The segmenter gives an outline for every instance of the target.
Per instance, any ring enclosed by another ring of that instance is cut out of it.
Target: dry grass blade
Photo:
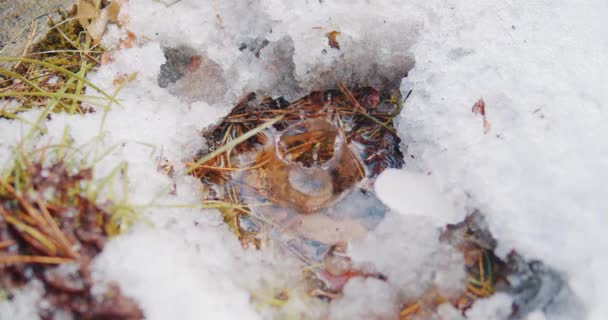
[[[204,164],[215,158],[223,153],[228,151],[232,149],[252,137],[271,127],[276,123],[283,119],[283,114],[241,135],[216,149],[216,150],[212,152],[198,160],[188,168],[186,172],[189,174],[195,170],[199,168],[199,166]]]
[[[88,86],[98,92],[110,101],[119,105],[121,104],[112,96],[107,93],[102,89],[83,77],[62,67],[46,62],[27,58],[0,57],[0,61],[16,62],[20,61],[43,66],[50,69],[61,73],[66,75],[71,78],[81,81]]]

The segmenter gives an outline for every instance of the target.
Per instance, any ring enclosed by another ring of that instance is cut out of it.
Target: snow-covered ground
[[[331,319],[363,319],[392,316],[400,295],[416,294],[432,281],[450,287],[462,286],[462,273],[445,266],[458,259],[437,241],[436,226],[460,221],[475,207],[485,214],[503,255],[515,249],[529,259],[539,259],[561,272],[586,309],[587,319],[607,319],[608,308],[603,299],[608,293],[608,280],[600,273],[608,268],[607,201],[603,201],[608,177],[608,149],[605,105],[608,101],[608,2],[601,0],[578,1],[445,1],[353,1],[339,0],[180,1],[168,7],[156,1],[124,1],[121,12],[122,28],[111,26],[102,42],[115,49],[111,61],[88,78],[113,93],[116,79],[126,74],[138,73],[118,94],[122,106],[113,106],[102,128],[102,148],[120,146],[95,166],[95,178],[105,177],[123,160],[128,164],[129,202],[140,206],[144,221],[110,243],[95,263],[98,281],[118,280],[124,292],[138,300],[148,319],[235,319],[284,318],[302,313],[314,319],[328,313]],[[302,265],[297,259],[271,251],[244,250],[222,222],[217,210],[200,209],[200,185],[195,179],[177,174],[173,179],[158,170],[159,161],[174,163],[179,174],[183,161],[192,157],[204,144],[199,131],[218,120],[244,92],[255,91],[294,99],[312,90],[332,88],[341,80],[353,86],[365,84],[412,92],[397,122],[408,168],[389,171],[378,179],[378,196],[394,211],[364,242],[353,244],[355,262],[390,275],[387,283],[371,279],[349,282],[343,298],[326,305],[309,299],[291,299],[283,314],[261,305],[250,296],[272,297],[279,289],[296,285]],[[45,124],[49,133],[39,138],[39,145],[60,140],[67,125],[76,146],[91,142],[99,133],[104,112],[79,116],[58,114]],[[157,78],[165,59],[162,48],[186,46],[202,56],[202,70],[168,88],[159,87]],[[10,166],[10,149],[28,128],[23,122],[0,119],[0,166]],[[498,319],[509,311],[509,299],[501,294],[473,308],[470,319]],[[481,97],[485,101],[488,126],[470,109]],[[25,310],[0,302],[0,319],[14,312],[30,319]],[[339,31],[340,50],[330,47],[325,33]],[[16,299],[22,307],[38,296],[30,291]],[[560,319],[560,315],[535,312],[528,319]],[[133,48],[123,48],[128,31],[136,35]],[[40,111],[29,111],[23,116],[33,120]],[[443,310],[448,319],[459,319],[451,310]]]

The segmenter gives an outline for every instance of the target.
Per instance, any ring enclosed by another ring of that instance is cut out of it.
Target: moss
[[[60,18],[57,22],[49,18],[48,22],[50,27],[45,36],[31,47],[28,54],[24,58],[45,62],[57,67],[63,68],[84,78],[88,72],[98,65],[104,50],[101,46],[91,46],[91,38],[75,17],[76,11],[75,6],[70,12],[60,11]],[[27,96],[23,93],[42,92],[57,92],[61,87],[65,95],[83,95],[84,84],[82,80],[76,79],[68,73],[59,71],[55,68],[51,68],[35,63],[20,61],[15,66],[12,71],[22,76],[32,83],[28,86],[24,85],[22,81],[4,72],[0,72],[0,87],[7,93],[9,98],[16,99],[21,102],[20,111],[43,106],[48,102],[47,97],[35,96]],[[92,108],[85,108],[81,102],[65,97],[51,111],[56,112],[82,113],[91,112]],[[14,95],[10,95],[11,91]]]

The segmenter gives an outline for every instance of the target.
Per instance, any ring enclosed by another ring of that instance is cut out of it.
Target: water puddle
[[[386,209],[376,197],[371,186],[375,177],[386,168],[397,168],[403,166],[403,157],[398,148],[399,140],[394,131],[392,120],[400,111],[398,97],[383,96],[375,89],[367,87],[352,91],[341,85],[342,91],[315,92],[293,103],[287,103],[283,98],[273,99],[266,97],[258,99],[252,94],[245,97],[220,124],[208,131],[205,136],[210,148],[204,153],[210,153],[234,141],[243,134],[279,117],[276,123],[247,140],[203,163],[192,172],[207,186],[206,200],[232,204],[238,207],[223,209],[225,219],[242,242],[260,247],[266,237],[278,239],[308,263],[322,260],[332,246],[365,237],[367,231],[374,228],[384,216]]]

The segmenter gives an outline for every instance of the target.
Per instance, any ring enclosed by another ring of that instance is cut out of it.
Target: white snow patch
[[[145,313],[146,319],[200,319],[201,315],[217,319],[255,319],[259,318],[250,304],[248,293],[235,285],[226,269],[231,269],[234,264],[234,255],[238,254],[235,247],[239,245],[228,231],[222,237],[216,232],[209,232],[203,228],[191,228],[181,226],[174,230],[165,226],[154,228],[142,226],[110,243],[96,262],[98,272],[106,279],[119,281],[125,294],[135,297]],[[200,213],[195,216],[191,214],[172,218],[177,225],[178,219],[192,223]]]
[[[459,290],[463,289],[465,276],[463,256],[457,250],[445,244],[439,243],[439,229],[435,227],[434,223],[425,217],[401,215],[390,211],[377,228],[368,234],[365,240],[351,243],[348,253],[352,258],[355,265],[365,271],[372,273],[378,272],[386,276],[390,285],[397,291],[402,299],[412,299],[420,296],[433,287],[439,288],[446,296],[450,296]]]
[[[376,319],[394,319],[398,317],[399,303],[397,292],[390,285],[383,281],[372,278],[355,278],[347,283],[344,288],[342,297],[332,302],[330,309],[329,319],[336,320],[346,320],[351,319],[355,320]]]
[[[381,173],[378,177],[374,184],[374,188],[381,201],[390,208],[401,214],[422,216],[430,218],[435,222],[438,227],[442,227],[449,223],[457,222],[457,209],[448,202],[435,183],[430,176],[425,174],[407,170],[388,169]]]
[[[0,319],[21,320],[34,320],[39,319],[38,312],[38,304],[44,293],[43,285],[39,282],[30,282],[27,286],[19,290],[10,301],[0,301]]]
[[[495,320],[508,319],[510,314],[512,313],[512,301],[510,297],[503,293],[498,293],[488,298],[481,299],[476,302],[471,309],[466,312],[467,319],[474,320]]]
[[[440,5],[429,5],[422,32],[414,47],[416,66],[402,85],[402,92],[413,91],[400,118],[400,131],[410,154],[416,157],[408,162],[424,172],[431,172],[446,197],[456,199],[462,214],[469,208],[479,208],[486,216],[492,232],[497,238],[501,255],[514,248],[529,258],[539,258],[564,273],[567,280],[590,310],[589,319],[606,319],[608,307],[604,302],[608,289],[608,279],[599,276],[608,266],[608,257],[599,253],[608,250],[608,239],[606,235],[608,202],[602,201],[607,191],[603,181],[608,180],[608,165],[606,131],[608,92],[604,87],[608,80],[608,40],[606,36],[608,5],[605,1],[572,2],[544,1],[447,1]],[[491,125],[490,132],[484,134],[481,116],[471,113],[471,107],[480,98],[485,99],[487,119]]]

